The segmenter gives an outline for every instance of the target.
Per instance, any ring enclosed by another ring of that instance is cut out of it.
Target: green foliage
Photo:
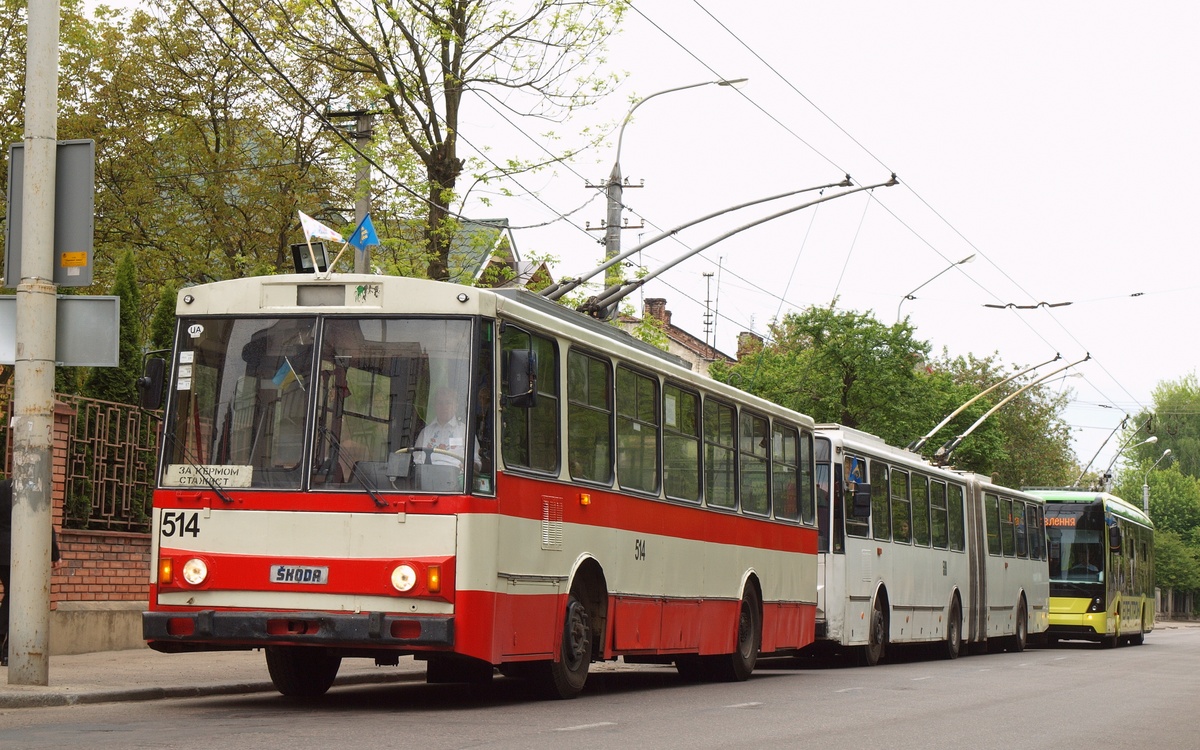
[[[176,302],[179,290],[173,286],[167,286],[160,291],[158,303],[155,307],[150,326],[150,350],[172,349],[174,342]]]
[[[1192,591],[1200,589],[1200,551],[1194,543],[1190,543],[1173,531],[1158,531],[1155,537],[1155,582],[1157,587],[1174,589],[1178,591]]]
[[[1177,380],[1160,382],[1152,393],[1153,407],[1129,421],[1129,427],[1123,436],[1123,444],[1134,445],[1151,435],[1157,436],[1157,442],[1132,448],[1126,455],[1136,463],[1157,461],[1168,447],[1172,452],[1169,460],[1184,474],[1200,478],[1200,381],[1194,371]]]
[[[141,298],[133,252],[128,251],[121,260],[111,294],[120,298],[120,319],[118,367],[93,367],[85,387],[85,394],[92,398],[121,403],[133,404],[137,403],[136,381],[141,371],[141,346],[142,334],[138,314]]]
[[[1007,375],[997,358],[949,357],[931,361],[929,343],[916,339],[907,321],[888,326],[869,315],[815,306],[771,326],[771,343],[733,365],[713,364],[711,376],[811,416],[819,422],[835,422],[876,434],[892,445],[903,447],[925,434],[961,405]],[[953,465],[988,475],[1009,486],[1065,484],[1072,465],[1068,429],[1059,416],[1066,399],[1036,387],[1021,394],[974,430],[952,455]],[[930,456],[947,441],[962,433],[994,404],[1020,386],[1011,383],[972,405],[928,441],[923,451]]]

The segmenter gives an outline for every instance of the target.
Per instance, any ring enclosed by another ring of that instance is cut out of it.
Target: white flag
[[[334,230],[326,226],[302,212],[298,212],[306,239],[310,238],[325,239],[333,241],[345,242],[342,236]]]

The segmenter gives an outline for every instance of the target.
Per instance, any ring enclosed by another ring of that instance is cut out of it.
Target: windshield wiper
[[[358,462],[348,463],[351,477],[355,479],[371,497],[377,507],[383,508],[388,507],[388,503],[380,497],[374,484],[368,480],[365,474],[359,467]],[[322,425],[317,428],[328,438],[336,454],[335,463],[341,463],[342,447],[339,439],[326,427]]]
[[[183,454],[185,461],[205,483],[221,500],[227,504],[232,504],[236,502],[219,487],[206,468],[195,462],[186,444],[177,443],[175,434],[172,432],[167,434],[166,441],[169,446],[178,446]]]

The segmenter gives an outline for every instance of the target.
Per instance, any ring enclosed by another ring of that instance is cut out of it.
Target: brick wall
[[[73,601],[89,602],[100,601],[146,601],[148,594],[150,543],[147,534],[116,532],[96,532],[84,530],[61,530],[58,537],[62,562],[53,572],[51,584],[51,606],[54,610],[60,602]]]

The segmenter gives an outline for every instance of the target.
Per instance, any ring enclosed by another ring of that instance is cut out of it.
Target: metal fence
[[[157,445],[160,417],[157,413],[134,406],[57,393],[56,400],[74,411],[68,420],[67,434],[64,515],[63,526],[67,528],[118,531],[147,531],[157,456]],[[10,416],[12,405],[12,388],[10,384],[0,388],[0,441],[3,445],[6,471],[11,474]]]

